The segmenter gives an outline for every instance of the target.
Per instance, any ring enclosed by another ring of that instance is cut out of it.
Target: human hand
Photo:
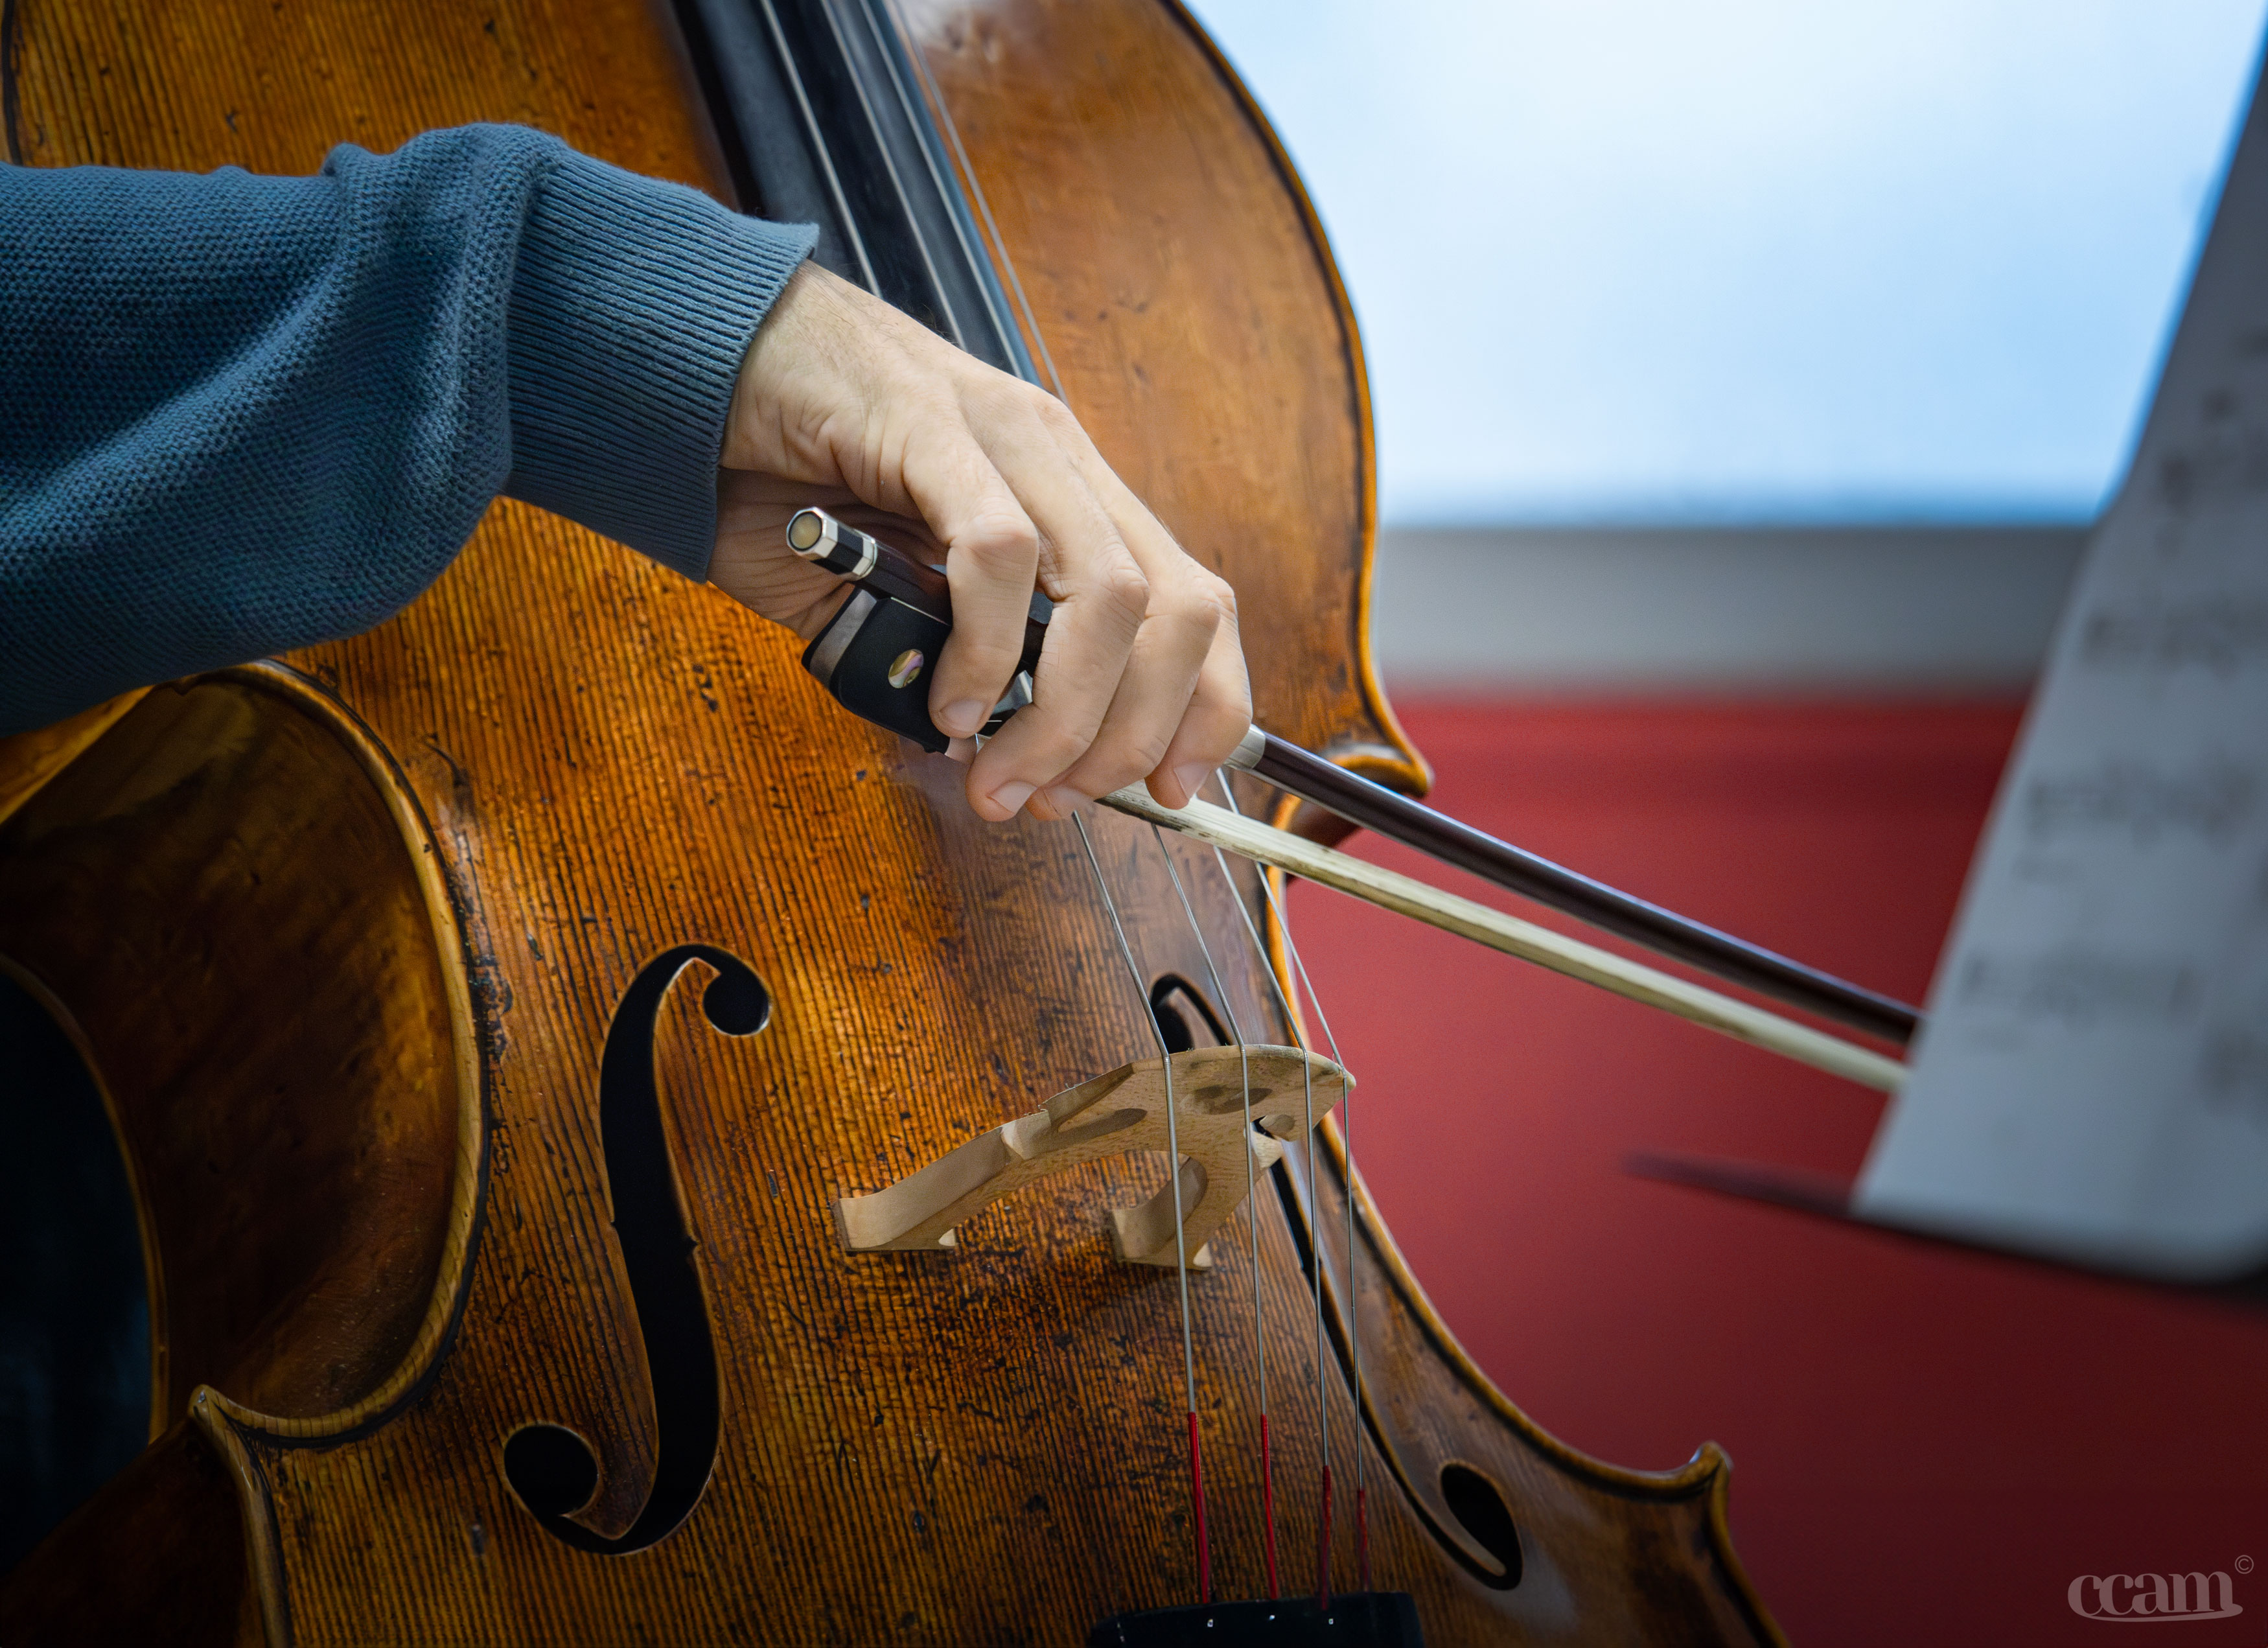
[[[1190,559],[1106,464],[1061,401],[967,355],[869,294],[808,263],[792,278],[757,334],[740,371],[723,446],[718,542],[710,580],[756,611],[810,637],[834,614],[844,586],[785,548],[784,524],[798,508],[817,506],[945,566],[954,600],[954,632],[935,669],[930,696],[932,720],[956,740],[976,733],[1013,675],[1035,584],[1057,604],[1035,680],[1035,698],[973,757],[966,784],[971,808],[996,822],[1025,809],[1049,819],[1140,777],[1161,804],[1182,806],[1224,761],[1251,723],[1249,694],[1230,586]]]

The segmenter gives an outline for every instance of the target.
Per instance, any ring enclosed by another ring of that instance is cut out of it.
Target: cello
[[[1186,1174],[1082,1134],[1080,1158],[917,1251],[853,1242],[845,1210],[1035,1115],[1068,1137],[1123,1114],[1128,1080],[1282,1055],[1307,1093],[1334,1079],[1291,1005],[1290,951],[1262,877],[1116,816],[985,827],[959,800],[958,770],[842,713],[781,630],[574,525],[504,500],[431,592],[370,634],[131,695],[8,746],[0,788],[0,963],[70,1037],[97,1079],[134,1188],[151,1307],[151,1444],[0,1584],[0,1640],[227,1642],[1073,1641],[1110,1619],[1228,1598],[1402,1594],[1425,1642],[1778,1640],[1730,1546],[1721,1452],[1665,1474],[1616,1469],[1543,1434],[1457,1349],[1367,1203],[1333,1123],[1289,1129],[1233,1226],[1171,1267],[1130,1258],[1123,1217],[1180,1195]],[[712,0],[284,7],[17,0],[8,48],[10,137],[26,162],[311,172],[337,140],[384,150],[427,128],[502,118],[549,129],[586,152],[822,229],[820,256],[972,349],[1059,391],[1121,475],[1240,596],[1260,721],[1353,773],[1424,789],[1366,656],[1373,462],[1359,341],[1317,221],[1263,118],[1192,18],[1163,0]],[[1241,801],[1316,835],[1335,827],[1249,776]],[[1328,1456],[1361,1496],[1321,1493]]]

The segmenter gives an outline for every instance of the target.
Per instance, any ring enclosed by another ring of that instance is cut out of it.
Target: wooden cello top
[[[224,1252],[190,1243],[194,1199],[151,1226],[172,1301],[226,1293],[225,1332],[166,1319],[168,1402],[221,1457],[252,1582],[243,1624],[276,1641],[1067,1640],[1106,1614],[1189,1595],[1172,1321],[1158,1276],[1110,1259],[1101,1219],[1148,1188],[1139,1161],[1088,1165],[989,1214],[950,1255],[846,1253],[828,1212],[1148,1048],[1151,1026],[1064,827],[978,825],[943,775],[825,703],[783,631],[564,521],[503,501],[432,591],[376,631],[149,699],[131,713],[238,729],[179,751],[190,782],[99,818],[98,769],[24,804],[0,877],[0,949],[33,958],[98,1049],[140,1035],[151,993],[171,992],[186,1060],[214,1026],[273,1026],[260,1050],[279,1107],[412,1108],[426,1140],[477,1137],[479,1156],[438,1183],[364,1185],[327,1228],[233,1229]],[[1369,675],[1362,636],[1373,505],[1366,389],[1351,317],[1315,224],[1265,127],[1186,18],[1148,0],[905,6],[904,25],[936,76],[1071,405],[1121,475],[1239,592],[1265,725],[1414,787],[1422,776]],[[337,140],[385,150],[423,129],[480,119],[525,121],[615,164],[725,192],[724,178],[670,15],[637,4],[73,6],[25,0],[19,118],[29,162],[310,172]],[[1364,1310],[1383,1336],[1361,1427],[1340,1384],[1323,1395],[1335,1456],[1371,1449],[1373,1556],[1382,1582],[1416,1592],[1435,1644],[1498,1640],[1521,1622],[1598,1639],[1769,1637],[1724,1534],[1722,1455],[1655,1477],[1597,1466],[1541,1436],[1453,1350],[1373,1220],[1362,1225]],[[1337,1257],[1344,1179],[1327,1155],[1314,1181],[1269,1192],[1260,1269],[1226,1257],[1203,1281],[1197,1322],[1222,1589],[1257,1589],[1258,1506],[1248,1449],[1254,1315],[1279,1372],[1278,1481],[1314,1479],[1317,1419],[1292,1375],[1313,1345],[1295,1226]],[[385,963],[419,989],[328,991],[304,1015],[306,956],[261,953],[252,921],[232,966],[122,974],[118,935],[217,920],[286,874],[399,889]],[[708,1335],[716,1453],[681,1527],[619,1556],[576,1547],[506,1475],[512,1439],[538,1426],[581,1437],[600,1469],[575,1537],[632,1543],[702,1397],[683,1372],[694,1329]],[[360,835],[294,860],[281,830],[257,856],[217,850],[261,803],[245,752],[291,744],[295,788],[377,793],[401,827],[385,876]],[[161,1124],[169,1093],[155,1076],[114,1093],[144,1179],[293,1174],[289,1128],[233,1132],[223,1093],[194,1151]],[[1142,828],[1098,818],[1094,835],[1140,954],[1157,980],[1206,976]],[[221,871],[137,892],[94,938],[43,889],[136,860],[138,830],[203,830]],[[383,1347],[344,1310],[366,1232],[465,1209],[465,1242],[430,1244],[386,1282],[432,1308],[388,1315]],[[335,1022],[352,1045],[427,1038],[419,1085],[345,1096],[312,1053]],[[645,1287],[623,1222],[672,1211],[696,1246],[692,1314]],[[665,1158],[659,1196],[640,1190],[608,1116],[644,1109]],[[1454,1465],[1485,1488],[1535,1555],[1514,1585]],[[208,1510],[177,1427],[142,1485]],[[1226,982],[1239,1019],[1288,1039],[1255,959]],[[1233,929],[1236,895],[1193,853],[1180,859],[1212,931]],[[1315,1507],[1285,1498],[1285,1549],[1314,1549]],[[444,894],[411,903],[427,857]]]

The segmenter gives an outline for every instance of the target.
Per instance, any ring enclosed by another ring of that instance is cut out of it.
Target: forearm
[[[739,218],[691,192],[627,176],[525,129],[490,127],[431,134],[385,158],[342,148],[316,178],[0,170],[0,731],[41,724],[126,688],[358,630],[388,616],[438,576],[499,489],[558,510],[699,578],[713,541],[716,462],[736,372],[758,322],[809,246],[808,232]]]

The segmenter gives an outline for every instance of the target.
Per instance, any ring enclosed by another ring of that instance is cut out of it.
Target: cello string
[[[982,219],[998,266],[1015,300],[1042,366],[1057,398],[1068,403],[1063,383],[1015,267],[944,97],[923,54],[893,0],[890,9],[937,121],[954,152],[965,188]]]
[[[883,75],[909,129],[917,131],[923,122],[890,46],[896,43],[909,63],[914,55],[893,7],[884,0],[879,12],[873,5],[850,9],[874,45]],[[938,310],[943,314],[956,346],[973,353],[968,331],[941,278],[924,236],[917,230],[913,238],[932,278]],[[1012,357],[1014,351],[1009,337],[1010,319],[1003,313],[992,293],[981,280],[976,283],[983,317]],[[980,251],[970,244],[969,231],[975,228],[947,210],[946,225],[963,269],[975,269],[979,266]],[[914,144],[924,170],[940,199],[950,198],[950,185],[932,145],[917,142]],[[905,188],[888,143],[880,145],[882,169],[912,219],[911,195]],[[873,131],[885,130],[884,122],[877,118],[868,85],[871,75],[851,75],[851,85]],[[830,8],[826,18],[848,59],[852,55],[842,36],[847,20],[837,18]]]
[[[1197,1555],[1200,1603],[1211,1600],[1210,1564],[1203,1484],[1182,1184],[1182,1159],[1178,1148],[1177,1110],[1171,1051],[1154,1012],[1114,898],[1110,893],[1084,819],[1076,812],[1071,815],[1097,887],[1101,894],[1144,1015],[1160,1051],[1166,1095],[1171,1191],[1190,1464],[1191,1492]]]
[[[1278,1593],[1270,1468],[1264,1340],[1261,1319],[1255,1170],[1250,1142],[1251,1112],[1248,1049],[1174,862],[1155,823],[1152,830],[1204,960],[1208,973],[1238,1043],[1242,1077],[1242,1098],[1249,1229],[1254,1265],[1255,1342],[1261,1439],[1263,1503],[1268,1582],[1271,1597]],[[912,40],[894,0],[884,0],[892,21],[898,30],[937,121],[952,149],[962,181],[983,223],[986,233],[1056,396],[1068,404],[1069,398],[1013,260],[941,91],[918,44]],[[1210,1600],[1209,1565],[1200,1459],[1186,1244],[1171,1053],[1153,1011],[1150,1021],[1160,1045],[1166,1085],[1179,1299],[1184,1355],[1184,1384],[1190,1449],[1192,1494],[1196,1514],[1201,1599]],[[1322,1568],[1318,1593],[1327,1597],[1329,1533],[1329,1427],[1322,1404],[1320,1247],[1315,1277],[1316,1389],[1323,1471]],[[1108,911],[1131,979],[1145,1011],[1149,1010],[1148,994],[1083,819],[1074,817],[1089,865]],[[1278,997],[1284,993],[1266,960],[1250,913],[1239,895],[1233,899]],[[1302,1058],[1307,1127],[1313,1129],[1312,1064]],[[1298,1013],[1286,1000],[1285,1011],[1305,1054],[1309,1050]],[[1213,855],[1233,894],[1234,884],[1219,849]],[[1310,1204],[1314,1204],[1313,1156],[1309,1157]],[[1264,867],[1259,874],[1264,890],[1268,879]]]
[[[1285,1019],[1303,1056],[1310,1053],[1304,1026],[1271,965],[1267,964],[1265,948],[1252,914],[1236,884],[1223,850],[1216,845],[1211,849],[1217,866],[1243,923],[1256,954],[1262,959],[1262,970],[1284,1012]],[[1264,1354],[1262,1371],[1262,1455],[1263,1514],[1266,1519],[1268,1569],[1271,1593],[1281,1594],[1277,1575],[1275,1531],[1272,1512],[1272,1480],[1265,1397]],[[1254,1271],[1259,1273],[1259,1224],[1248,1173],[1248,1203],[1251,1209],[1248,1222]],[[1307,1117],[1312,1127],[1312,1064],[1303,1056],[1302,1068]],[[1256,1288],[1254,1303],[1256,1339],[1260,1335],[1260,1302]],[[1327,1460],[1328,1435],[1322,1438]]]
[[[1351,1128],[1352,1084],[1342,1088],[1339,1123],[1345,1166],[1346,1278],[1345,1315],[1349,1352],[1354,1468],[1354,1529],[1358,1579],[1361,1590],[1370,1590],[1371,1579],[1366,1534],[1366,1493],[1363,1453],[1360,1444],[1363,1398],[1359,1312],[1354,1192],[1355,1160]],[[1277,889],[1263,867],[1260,879],[1262,891],[1284,939],[1287,958],[1297,975],[1297,982],[1321,1025],[1333,1060],[1343,1071],[1347,1068],[1326,1011],[1314,986]],[[1320,1290],[1322,1254],[1317,1241],[1318,1350],[1320,1357]],[[1238,812],[1235,798],[1224,779],[1230,811]],[[1309,1139],[1311,1207],[1313,1203],[1313,1138]],[[1326,1578],[1319,1586],[1319,1597],[1327,1601],[1327,1556]]]
[[[838,224],[858,264],[861,285],[879,296],[879,283],[853,213],[771,1],[757,0],[757,7],[764,19],[777,60],[782,69],[805,135],[817,160]],[[911,230],[918,245],[920,230],[917,222]]]
[[[1180,1153],[1171,1049],[1167,1048],[1084,820],[1073,814],[1085,853],[1109,917],[1139,1002],[1160,1047],[1166,1090],[1179,1310],[1184,1356],[1184,1388],[1201,1602],[1211,1600],[1210,1564],[1197,1412]],[[1019,272],[946,99],[917,42],[912,39],[893,0],[885,0],[938,123],[951,147],[961,180],[983,224],[990,246],[1012,296],[1056,398],[1068,405],[1070,399]],[[1244,1075],[1246,1127],[1249,1129],[1249,1057],[1215,974],[1215,988],[1238,1039]],[[1263,1440],[1263,1497],[1265,1501],[1265,1379],[1263,1350],[1261,1376],[1261,1421]],[[1274,1591],[1274,1539],[1271,1521],[1267,1536],[1271,1595]],[[1169,853],[1165,855],[1186,911],[1189,903]],[[1212,971],[1211,956],[1205,949],[1206,967]]]
[[[1242,1093],[1242,1132],[1247,1183],[1248,1225],[1253,1238],[1254,1345],[1257,1376],[1263,1512],[1269,1594],[1272,1599],[1278,1593],[1267,1427],[1266,1361],[1261,1315],[1257,1256],[1256,1187],[1253,1145],[1252,1104],[1248,1046],[1185,886],[1160,827],[1152,823],[1152,831],[1202,955],[1208,975],[1239,1049]]]
[[[1355,1159],[1351,1127],[1352,1087],[1343,1090],[1339,1120],[1345,1167],[1344,1190],[1347,1287],[1346,1313],[1353,1414],[1356,1428],[1354,1453],[1354,1526],[1359,1581],[1365,1591],[1370,1589],[1364,1458],[1359,1441],[1363,1395],[1356,1267]],[[1305,967],[1285,914],[1264,873],[1262,879],[1299,982],[1322,1028],[1335,1063],[1346,1068],[1325,1010]]]
[[[1309,1244],[1314,1343],[1314,1389],[1318,1422],[1320,1503],[1318,1521],[1316,1595],[1319,1609],[1328,1610],[1332,1539],[1332,1484],[1327,1386],[1325,1379],[1322,1292],[1323,1253],[1319,1225],[1313,1229]],[[1312,1064],[1306,1085],[1303,1141],[1307,1170],[1309,1218],[1314,1222],[1319,1209],[1316,1187]],[[1296,948],[1269,879],[1268,866],[1259,867],[1260,887],[1285,943],[1287,953],[1296,958]],[[1279,981],[1277,990],[1304,1052],[1310,1051],[1300,1013]],[[1215,773],[1231,812],[1242,817],[1225,770]],[[1347,1092],[1342,1063],[1342,1104]]]

